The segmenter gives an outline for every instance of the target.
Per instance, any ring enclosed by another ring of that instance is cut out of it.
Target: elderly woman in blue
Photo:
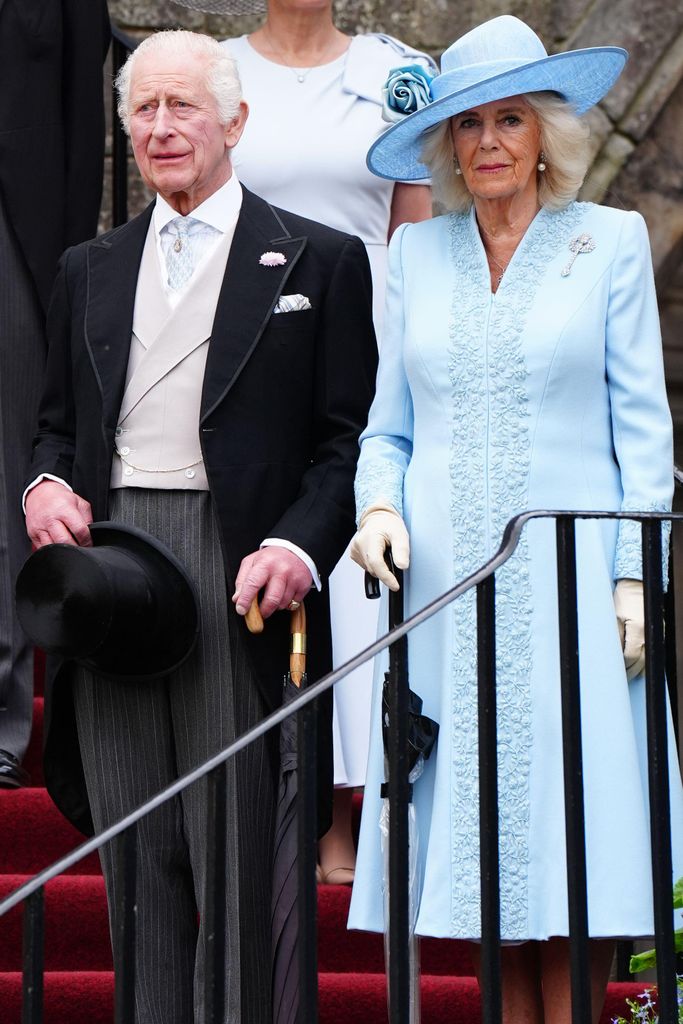
[[[588,165],[587,130],[579,116],[604,95],[623,69],[626,52],[609,46],[548,56],[537,36],[518,19],[504,15],[475,29],[448,48],[426,106],[391,127],[369,152],[368,165],[379,175],[405,180],[431,174],[435,191],[452,213],[398,230],[390,246],[387,308],[376,398],[364,433],[356,483],[359,525],[353,558],[395,590],[397,584],[381,558],[387,542],[405,573],[406,612],[412,613],[482,564],[498,547],[507,520],[529,508],[669,510],[672,493],[672,427],[666,399],[655,291],[646,228],[640,215],[575,201]],[[497,660],[504,1021],[556,1024],[570,1022],[569,969],[554,530],[551,522],[534,522],[497,578]],[[648,935],[653,931],[644,729],[643,623],[639,526],[624,522],[581,521],[577,533],[588,880],[594,1019],[599,1018],[616,936]],[[480,931],[474,595],[446,609],[410,635],[410,679],[428,715],[441,723],[437,747],[415,789],[422,877],[416,933],[473,940],[475,958]],[[379,727],[373,734],[349,927],[382,931],[382,871],[378,823],[383,757]],[[683,795],[673,753],[671,763],[675,873],[683,875]]]

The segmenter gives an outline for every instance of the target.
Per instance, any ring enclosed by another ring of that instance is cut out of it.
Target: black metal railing
[[[479,707],[482,1020],[485,1024],[500,1024],[502,1000],[500,960],[495,625],[495,573],[513,555],[524,527],[534,519],[555,519],[556,528],[567,852],[572,1008],[572,1024],[584,1024],[591,1019],[581,743],[575,541],[575,523],[582,519],[635,519],[642,524],[645,603],[647,723],[655,930],[660,1024],[678,1024],[672,904],[672,865],[666,715],[665,649],[662,620],[663,597],[661,529],[663,522],[683,520],[678,514],[534,511],[517,516],[507,525],[499,551],[487,563],[329,675],[314,684],[206,762],[178,780],[136,810],[35,876],[0,902],[0,916],[24,902],[23,1024],[41,1024],[43,1017],[43,895],[45,884],[108,842],[117,840],[124,912],[117,941],[124,953],[119,959],[115,988],[116,1024],[133,1024],[136,822],[204,776],[208,776],[212,828],[207,840],[207,912],[212,914],[206,978],[207,1024],[223,1021],[222,978],[226,872],[224,801],[225,763],[294,712],[300,716],[299,764],[303,779],[298,798],[310,808],[315,782],[315,738],[311,733],[313,702],[324,692],[387,647],[405,644],[408,633],[476,587]],[[407,957],[405,896],[408,883],[406,779],[390,786],[390,936],[395,994],[390,1003],[391,1024],[411,1024],[410,1008],[404,997]],[[316,901],[314,816],[300,810],[299,907],[300,1023],[311,1024],[317,1020]],[[398,675],[392,681],[397,692],[408,686]]]
[[[112,24],[112,87],[111,91],[112,161],[112,226],[117,227],[128,221],[128,140],[118,116],[117,95],[113,84],[129,53],[133,51],[137,44],[135,40],[123,32],[116,26]]]

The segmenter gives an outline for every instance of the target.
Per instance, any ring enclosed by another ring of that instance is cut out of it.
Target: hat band
[[[488,80],[513,70],[533,65],[537,61],[531,60],[527,58],[497,60],[484,62],[444,72],[435,78],[431,84],[431,91],[434,100],[440,99],[476,85],[481,85]]]

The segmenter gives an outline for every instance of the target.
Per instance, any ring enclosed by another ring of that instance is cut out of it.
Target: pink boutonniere
[[[283,253],[270,251],[262,254],[259,260],[259,265],[270,267],[276,267],[286,264],[287,260]]]

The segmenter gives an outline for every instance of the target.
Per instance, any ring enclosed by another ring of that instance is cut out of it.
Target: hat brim
[[[464,111],[489,102],[527,93],[549,91],[559,93],[580,116],[598,102],[610,89],[621,73],[628,57],[627,51],[618,47],[596,47],[556,54],[515,67],[439,98],[393,125],[376,141],[368,152],[367,165],[375,175],[392,180],[414,180],[428,178],[430,171],[420,160],[426,131],[440,122]]]
[[[254,14],[261,14],[267,12],[267,0],[172,0],[173,3],[196,11],[211,14],[240,16]]]

